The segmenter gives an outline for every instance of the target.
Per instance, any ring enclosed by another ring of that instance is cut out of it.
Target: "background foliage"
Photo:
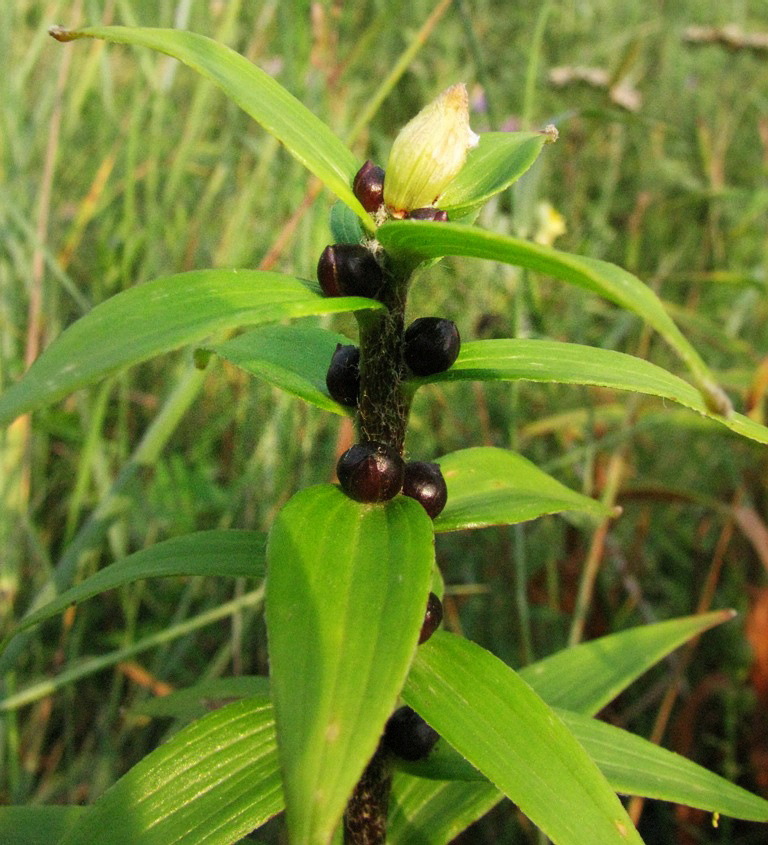
[[[270,72],[353,145],[358,154],[384,163],[396,129],[442,88],[459,80],[475,85],[474,130],[558,126],[561,136],[514,191],[485,208],[480,224],[517,236],[545,236],[548,202],[566,221],[560,248],[619,263],[649,282],[728,389],[737,407],[763,419],[768,381],[765,230],[768,213],[767,51],[688,42],[686,27],[737,24],[750,33],[768,31],[768,12],[761,2],[550,2],[540,10],[503,2],[138,2],[17,2],[0,5],[0,390],[12,382],[63,327],[112,294],[158,276],[203,267],[252,267],[309,278],[329,235],[329,199],[279,146],[209,84],[165,57],[95,43],[61,49],[45,35],[49,24],[119,23],[184,27],[224,41]],[[621,519],[597,527],[549,516],[522,526],[438,537],[438,559],[447,583],[447,628],[477,640],[517,668],[579,639],[710,607],[735,606],[740,619],[706,635],[693,656],[685,651],[638,683],[604,715],[644,736],[663,732],[666,745],[767,796],[768,620],[765,448],[654,400],[566,386],[455,383],[423,388],[417,395],[407,449],[425,458],[476,444],[514,448],[573,488],[624,507]],[[300,486],[323,481],[352,434],[347,422],[291,399],[223,364],[203,380],[185,352],[122,373],[0,433],[0,635],[5,635],[63,557],[83,574],[163,538],[205,528],[268,528],[278,507]],[[174,727],[137,711],[148,698],[199,679],[267,670],[260,599],[226,579],[159,579],[122,588],[41,627],[4,681],[0,801],[14,803],[89,803]],[[595,297],[510,267],[449,258],[413,289],[412,312],[456,319],[465,340],[512,335],[573,341],[638,354],[679,372],[678,361],[632,317]],[[764,829],[724,820],[716,830],[705,815],[648,803],[639,826],[646,842],[757,842]],[[617,105],[606,88],[552,82],[554,67],[598,66],[643,97],[636,112]],[[530,836],[507,803],[465,835],[468,842],[527,842]],[[347,318],[323,318],[320,324],[351,332]],[[598,569],[594,592],[580,574]]]

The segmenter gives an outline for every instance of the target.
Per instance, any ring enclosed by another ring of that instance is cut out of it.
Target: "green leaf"
[[[212,709],[214,705],[225,700],[261,696],[269,697],[269,679],[265,676],[249,675],[206,679],[187,688],[178,690],[164,696],[159,696],[142,701],[131,710],[131,714],[139,714],[159,718],[191,719],[200,717]]]
[[[49,845],[56,842],[68,831],[87,810],[87,808],[78,806],[0,806],[0,841],[5,845]]]
[[[595,713],[632,683],[641,674],[682,644],[711,627],[733,617],[732,611],[716,611],[711,613],[677,619],[631,629],[562,651],[522,669],[518,674],[551,706],[562,706],[586,715]],[[444,824],[450,824],[451,809],[442,809],[443,782],[447,780],[476,781],[483,776],[446,742],[440,741],[427,760],[412,764],[400,764],[401,771],[393,786],[394,798],[406,820],[418,811],[421,817],[429,818],[432,809],[429,786],[423,779],[432,779],[435,813],[440,813]],[[460,804],[454,809],[458,819],[466,820],[466,814]],[[472,822],[488,809],[481,804]],[[416,786],[411,785],[410,778],[418,778],[421,782]],[[399,797],[399,789],[404,790],[404,798]]]
[[[358,216],[347,206],[337,201],[332,207],[330,213],[330,227],[334,243],[350,243],[354,244],[361,243],[365,237],[365,233]]]
[[[455,748],[505,794],[557,845],[584,845],[641,842],[636,830],[608,783],[563,723],[517,674],[490,653],[465,639],[440,631],[419,648],[403,692],[404,699]]]
[[[306,316],[382,307],[380,303],[358,297],[324,298],[312,286],[294,278],[275,273],[243,270],[203,270],[163,277],[121,292],[98,306],[63,332],[42,354],[23,377],[0,397],[0,426],[18,415],[54,401],[110,373],[189,344],[201,341],[218,331]]]
[[[501,796],[496,788],[484,778],[474,782],[428,780],[396,771],[393,778],[387,832],[387,845],[440,845],[451,842],[455,837],[499,802]]]
[[[560,651],[522,669],[519,674],[549,705],[563,708],[585,715],[594,715],[624,690],[638,677],[681,645],[703,632],[732,618],[736,614],[730,610],[717,610],[709,613],[675,619],[630,629]]]
[[[687,759],[617,727],[581,715],[558,710],[558,714],[599,767],[617,792],[678,803],[740,819],[768,822],[768,801],[752,794]]]
[[[21,631],[60,613],[72,604],[80,602],[111,589],[146,578],[180,576],[210,576],[262,578],[265,570],[265,536],[258,532],[239,530],[209,530],[170,539],[135,553],[102,569],[76,586],[62,593],[55,599],[22,619],[16,629],[0,647],[1,652],[10,639]]]
[[[437,533],[496,525],[514,524],[544,515],[566,511],[580,511],[596,517],[613,516],[613,511],[600,502],[571,490],[520,455],[500,448],[490,447],[473,447],[448,454],[438,459],[448,490],[447,505],[433,524]]]
[[[452,220],[472,214],[493,196],[509,187],[527,171],[538,157],[549,136],[540,132],[489,132],[480,134],[478,145],[469,151],[465,165],[440,196],[436,204],[448,213]]]
[[[741,435],[761,443],[768,443],[768,428],[739,413],[724,417],[708,408],[699,391],[682,379],[647,361],[621,352],[576,344],[530,339],[501,339],[463,342],[458,359],[449,370],[413,381],[414,390],[423,384],[466,380],[501,381],[525,380],[549,383],[583,384],[637,392],[671,400],[697,412]]]
[[[598,294],[639,316],[660,333],[688,366],[709,407],[724,414],[731,412],[728,400],[718,387],[712,373],[667,313],[655,293],[636,277],[619,267],[601,260],[574,255],[516,238],[461,224],[417,222],[404,220],[386,223],[377,230],[377,238],[387,250],[412,256],[412,260],[423,260],[450,255],[482,258],[523,267],[552,276]]]
[[[204,348],[227,360],[250,374],[264,379],[273,385],[322,409],[341,415],[353,415],[355,410],[338,403],[329,396],[325,381],[328,367],[337,344],[347,345],[353,342],[344,336],[319,327],[293,325],[289,326],[276,325],[255,330],[219,344]]]
[[[85,38],[99,38],[110,42],[146,47],[174,57],[217,85],[225,94],[268,132],[279,140],[298,161],[314,174],[343,202],[356,212],[367,228],[373,229],[372,221],[352,192],[352,182],[360,165],[354,155],[322,121],[268,74],[228,47],[199,34],[172,29],[109,26],[86,28],[70,31],[57,27],[50,31],[57,40],[66,41]]]
[[[619,793],[673,802],[746,820],[768,821],[768,801],[752,794],[693,762],[626,731],[592,718],[558,709],[558,715],[595,762],[614,790]],[[398,807],[406,822],[415,811],[430,816],[442,802],[445,785],[452,782],[458,785],[488,783],[486,778],[442,739],[427,759],[417,763],[401,764],[393,786]],[[465,812],[454,813],[449,806],[443,809],[447,821],[455,815],[467,820]],[[488,802],[496,803],[501,795],[493,787],[496,797],[493,802],[489,793],[485,797]],[[412,796],[413,792],[418,796],[418,803]]]
[[[401,496],[383,505],[357,504],[333,485],[321,485],[301,491],[280,511],[269,536],[266,610],[272,689],[277,724],[288,827],[292,842],[327,843],[341,818],[349,795],[376,747],[385,722],[394,707],[415,649],[431,582],[434,557],[432,522],[417,501]]]
[[[62,841],[60,845],[103,845],[106,830],[111,845],[230,845],[281,811],[283,803],[278,766],[272,707],[266,697],[257,697],[235,702],[209,714],[181,731],[165,744],[144,758],[100,797]]]

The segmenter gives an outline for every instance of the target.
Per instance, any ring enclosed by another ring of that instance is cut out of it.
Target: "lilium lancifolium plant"
[[[284,810],[289,843],[447,841],[506,796],[558,845],[625,845],[642,841],[615,792],[648,795],[742,818],[768,820],[768,803],[695,765],[593,717],[634,679],[685,641],[731,617],[727,610],[635,628],[556,653],[517,672],[477,644],[440,628],[442,581],[435,562],[435,534],[519,523],[548,513],[579,512],[587,519],[610,519],[612,509],[567,487],[512,450],[472,446],[441,455],[407,453],[406,436],[413,396],[422,386],[462,380],[568,382],[635,391],[678,403],[745,437],[768,444],[767,428],[729,409],[710,370],[647,286],[621,268],[471,225],[484,203],[520,179],[557,132],[473,133],[464,85],[451,86],[414,117],[395,137],[386,167],[360,160],[321,121],[267,74],[233,51],[202,36],[177,30],[97,27],[51,32],[60,42],[94,38],[160,50],[212,80],[326,185],[339,201],[330,214],[333,239],[318,258],[318,284],[282,274],[249,270],[200,270],[163,277],[116,295],[70,326],[0,400],[0,421],[5,423],[127,366],[187,345],[223,359],[324,410],[354,418],[357,442],[337,461],[338,483],[302,488],[279,510],[267,537],[252,531],[208,531],[166,541],[117,563],[35,607],[0,657],[6,672],[23,650],[27,628],[110,586],[160,574],[204,574],[265,580],[270,677],[242,676],[216,698],[237,699],[191,722],[71,820],[62,843],[79,845],[108,829],[115,843],[236,842]],[[645,320],[676,352],[689,372],[689,381],[623,353],[543,339],[476,340],[441,314],[406,315],[411,281],[429,285],[428,265],[445,256],[465,256],[527,268],[598,294]],[[286,319],[346,312],[356,315],[356,338]],[[203,684],[184,693],[207,699]]]

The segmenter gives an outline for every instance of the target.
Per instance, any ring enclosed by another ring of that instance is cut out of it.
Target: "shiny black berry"
[[[376,211],[383,202],[383,192],[385,171],[368,159],[357,173],[353,182],[353,192],[365,210],[371,212]]]
[[[358,346],[337,344],[326,375],[326,386],[331,397],[341,404],[351,407],[355,407],[358,401],[360,382],[359,364],[360,352]]]
[[[434,519],[442,512],[447,500],[447,487],[439,466],[433,463],[418,461],[406,463],[404,473],[403,494],[417,500],[424,508],[430,517]]]
[[[403,481],[404,461],[396,450],[384,444],[369,441],[365,441],[354,445],[341,456],[337,464],[337,474],[342,490],[351,498],[361,502],[371,503],[389,500],[400,492]]]
[[[427,641],[438,628],[443,618],[443,608],[442,603],[435,593],[430,592],[428,599],[426,610],[419,637],[418,644],[420,645]]]
[[[448,222],[448,214],[443,210],[433,207],[425,207],[411,210],[406,215],[407,219],[427,221],[438,222]]]
[[[424,317],[416,320],[409,326],[404,335],[404,355],[406,363],[413,373],[420,376],[432,375],[447,370],[456,360],[460,347],[460,337],[456,324],[449,320],[436,317]]]
[[[317,276],[324,294],[329,297],[344,296],[362,296],[375,299],[381,290],[384,281],[381,267],[369,249],[360,244],[341,243],[327,246],[318,261]]]
[[[383,744],[386,749],[397,756],[407,761],[414,762],[425,758],[430,752],[439,738],[439,734],[432,728],[410,707],[404,706],[395,711],[386,724],[383,739]]]

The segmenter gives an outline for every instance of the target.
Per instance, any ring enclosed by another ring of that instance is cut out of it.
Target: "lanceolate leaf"
[[[628,732],[594,719],[564,711],[557,711],[564,722],[598,765],[615,790],[620,793],[669,801],[741,819],[768,822],[768,801],[754,795],[680,756]]]
[[[427,383],[464,380],[503,381],[527,380],[531,381],[594,385],[613,389],[634,391],[671,400],[695,411],[727,427],[736,433],[762,443],[768,443],[768,428],[737,412],[726,418],[709,409],[698,390],[682,379],[647,361],[620,352],[577,344],[529,339],[502,339],[463,342],[457,361],[448,371],[414,381],[416,386]]]
[[[548,274],[598,294],[638,315],[661,334],[676,351],[689,368],[709,406],[722,413],[729,413],[730,407],[709,369],[669,316],[655,293],[636,277],[617,266],[601,260],[574,255],[519,239],[460,224],[430,223],[404,220],[386,223],[377,230],[377,237],[385,248],[424,259],[435,258],[448,255],[474,257],[507,263]]]
[[[598,843],[642,843],[611,787],[561,720],[512,670],[480,646],[445,632],[438,632],[418,650],[402,697],[468,760],[513,801],[557,845],[591,845]]]
[[[732,611],[716,611],[711,613],[677,619],[631,629],[558,652],[521,670],[519,674],[549,705],[562,707],[586,715],[594,714],[647,670],[683,643],[712,626],[732,618]],[[439,815],[445,825],[450,823],[451,811],[443,807],[443,781],[451,778],[475,780],[482,775],[446,743],[440,743],[427,761],[409,766],[395,781],[395,800],[404,819],[419,818],[425,824],[432,813]],[[433,778],[434,802],[429,801],[430,787],[422,783],[415,787],[410,784],[410,777]],[[738,817],[737,805],[729,805],[729,811],[722,807],[722,813],[731,812]],[[464,810],[458,805],[455,811],[459,818],[465,819]],[[477,819],[488,809],[479,804]],[[645,794],[638,784],[638,794]],[[721,789],[727,782],[720,781]]]
[[[387,845],[442,845],[450,842],[467,827],[491,809],[501,798],[498,790],[478,773],[479,779],[474,782],[462,781],[440,781],[411,776],[399,771],[394,773],[387,832]]]
[[[231,845],[280,811],[283,806],[271,703],[264,697],[255,697],[233,703],[211,713],[187,727],[136,765],[113,786],[86,812],[60,845],[132,845]]]
[[[616,792],[677,803],[746,820],[768,821],[768,802],[681,756],[621,729],[592,718],[559,709],[558,715],[580,743]],[[486,810],[502,796],[496,791],[495,800],[488,791],[470,789],[468,795],[482,797],[484,803],[463,808],[456,794],[457,806],[440,808],[448,784],[475,786],[484,783],[489,786],[487,779],[443,740],[426,761],[406,765],[398,774],[394,786],[399,826],[428,830],[427,825],[439,811],[447,823],[458,817],[466,822],[467,814],[476,808]]]
[[[325,485],[304,489],[290,500],[277,517],[269,537],[266,612],[273,696],[286,801],[286,816],[292,842],[327,844],[340,820],[346,801],[374,750],[404,682],[418,638],[431,581],[434,559],[432,522],[418,503],[401,495],[384,505],[364,505],[351,500],[335,486]]]
[[[331,209],[329,223],[334,243],[361,243],[366,235],[359,217],[347,206],[340,202],[336,202]]]
[[[371,219],[354,196],[351,186],[355,174],[360,165],[353,154],[323,122],[269,75],[233,50],[202,35],[173,29],[109,27],[91,27],[70,31],[55,26],[50,33],[59,40],[66,41],[84,38],[98,38],[111,42],[147,47],[176,58],[216,84],[228,97],[281,142],[292,155],[313,173],[341,200],[357,213],[368,228],[372,229]]]
[[[597,713],[642,674],[681,645],[712,627],[732,619],[735,614],[730,610],[720,610],[704,614],[680,618],[634,628],[610,635],[557,652],[520,670],[520,675],[548,704],[586,715]]]
[[[117,370],[192,343],[199,342],[217,332],[244,326],[275,322],[282,319],[383,307],[372,300],[356,297],[325,298],[311,286],[297,279],[276,273],[242,270],[202,270],[168,276],[126,290],[99,305],[63,332],[42,354],[23,377],[0,397],[0,426],[18,415],[54,401]]]
[[[338,403],[329,396],[325,380],[328,367],[337,344],[347,345],[353,342],[344,336],[319,327],[298,325],[276,325],[255,330],[219,344],[206,348],[229,361],[250,374],[264,379],[274,385],[322,409],[341,415],[352,415],[354,410]]]
[[[436,204],[442,209],[448,212],[451,219],[467,216],[482,206],[488,199],[512,185],[536,160],[544,144],[551,138],[544,132],[489,132],[480,134],[478,145],[469,151],[465,165],[440,196]]]
[[[237,675],[229,677],[208,678],[189,687],[177,690],[167,695],[154,697],[140,702],[130,712],[158,718],[169,717],[177,719],[190,719],[199,718],[211,710],[229,700],[262,696],[269,698],[269,680],[267,676]]]
[[[146,578],[180,576],[213,576],[262,578],[264,574],[266,536],[258,532],[238,530],[210,530],[171,539],[135,553],[102,569],[76,586],[60,594],[57,598],[22,619],[12,636],[61,612],[70,605],[82,601],[111,589]]]
[[[438,459],[448,490],[448,500],[444,510],[435,521],[435,532],[444,532],[526,521],[542,515],[568,511],[581,511],[596,517],[612,516],[612,510],[600,502],[571,490],[518,454],[503,449],[491,447],[474,447],[449,454]]]

